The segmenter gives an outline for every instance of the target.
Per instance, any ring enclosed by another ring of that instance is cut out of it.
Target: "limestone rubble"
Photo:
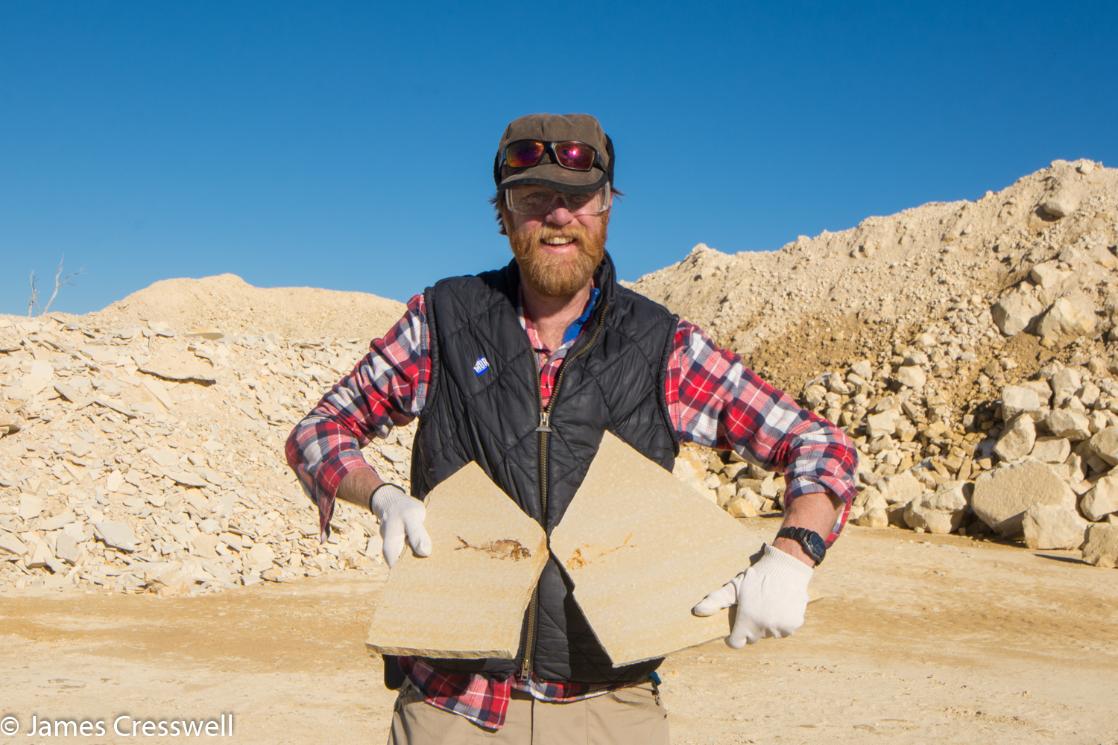
[[[332,337],[344,323],[329,316],[331,295],[320,290],[260,290],[225,275],[198,281],[162,282],[94,315],[33,318],[0,317],[0,588],[75,585],[125,592],[207,592],[266,580],[282,581],[380,560],[380,542],[374,518],[357,510],[338,507],[329,543],[319,545],[316,513],[284,462],[283,445],[292,425],[363,355],[370,340],[399,318],[403,305],[370,296],[339,296],[352,338]],[[407,461],[385,455],[410,441],[413,427],[403,427],[366,455],[389,478],[406,482]],[[277,308],[293,297],[321,304],[292,303],[305,320],[301,338],[282,337],[276,330],[296,326],[292,311],[281,317]],[[263,313],[254,318],[229,297],[243,292]],[[185,309],[193,303],[205,309],[195,327]],[[169,320],[146,315],[170,307]]]
[[[858,525],[882,528],[890,525],[931,532],[992,533],[1046,547],[1079,548],[1093,524],[1096,545],[1103,545],[1103,524],[1118,522],[1118,266],[1118,171],[1087,161],[1057,162],[975,202],[933,203],[888,217],[870,217],[851,230],[798,239],[775,252],[726,255],[700,244],[682,262],[640,279],[633,285],[706,329],[715,339],[737,350],[754,370],[851,433],[859,449],[861,489],[850,518]],[[720,501],[753,491],[735,458],[693,458],[709,468],[700,480]],[[1084,556],[1094,562],[1108,551],[1094,548]]]

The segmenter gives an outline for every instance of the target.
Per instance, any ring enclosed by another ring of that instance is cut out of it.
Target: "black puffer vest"
[[[664,375],[677,321],[669,310],[615,283],[613,263],[607,255],[595,274],[601,294],[592,315],[560,368],[548,409],[541,410],[537,361],[516,313],[519,275],[515,261],[502,269],[473,276],[445,279],[426,291],[426,312],[431,335],[432,379],[413,445],[412,490],[420,498],[472,459],[529,515],[550,532],[560,521],[596,453],[604,430],[609,430],[665,469],[671,469],[679,448],[664,399]],[[638,680],[657,667],[660,660],[614,669],[572,596],[572,584],[553,555],[545,567],[524,621],[517,660],[439,660],[434,663],[444,669],[504,675],[529,671],[544,679],[602,683]]]

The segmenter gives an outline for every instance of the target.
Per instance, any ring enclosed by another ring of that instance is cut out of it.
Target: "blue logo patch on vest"
[[[479,357],[473,365],[473,369],[476,376],[480,376],[489,370],[490,364],[484,355]]]

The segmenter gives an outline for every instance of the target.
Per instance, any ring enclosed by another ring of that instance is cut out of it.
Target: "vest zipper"
[[[548,502],[547,456],[549,435],[552,431],[550,424],[550,413],[557,399],[561,384],[569,363],[590,349],[595,344],[604,324],[604,318],[609,306],[607,301],[603,306],[592,336],[584,346],[563,362],[547,405],[540,407],[539,424],[535,431],[539,434],[539,475],[539,489],[541,501],[541,514],[542,522],[546,531]],[[537,582],[528,610],[528,623],[524,658],[521,670],[521,678],[528,680],[532,672],[533,655],[538,629],[539,586]],[[532,354],[536,366],[537,406],[542,397],[538,356],[533,349]]]

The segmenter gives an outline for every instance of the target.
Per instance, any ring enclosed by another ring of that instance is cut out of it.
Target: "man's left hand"
[[[731,633],[725,640],[731,648],[738,648],[766,637],[785,637],[803,626],[808,598],[807,588],[814,570],[801,561],[767,544],[760,559],[721,588],[709,594],[691,610],[696,616],[707,616],[736,604],[736,609]]]

